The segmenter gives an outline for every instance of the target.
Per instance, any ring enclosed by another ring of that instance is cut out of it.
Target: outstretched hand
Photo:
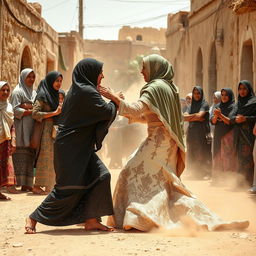
[[[112,100],[114,95],[114,92],[111,88],[102,86],[103,85],[98,85],[97,88],[100,94],[106,98],[110,100]]]
[[[98,92],[103,96],[112,101],[117,105],[118,108],[120,104],[120,100],[125,98],[124,97],[124,96],[122,92],[115,93],[111,88],[102,86],[100,85],[98,85],[97,88]]]
[[[117,92],[117,96],[122,99],[123,99],[124,101],[125,97],[122,91],[118,91],[120,92]]]

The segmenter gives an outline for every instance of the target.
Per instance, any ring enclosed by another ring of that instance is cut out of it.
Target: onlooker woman
[[[221,102],[215,106],[213,113],[210,118],[212,124],[215,125],[213,140],[213,155],[212,178],[213,184],[225,182],[224,176],[227,172],[236,171],[237,169],[236,152],[233,146],[234,142],[234,133],[233,128],[234,126],[230,124],[229,116],[233,109],[234,109],[235,103],[234,95],[232,89],[228,88],[221,89]]]
[[[214,92],[212,100],[213,100],[213,102],[210,108],[209,112],[210,116],[213,115],[213,110],[215,109],[216,105],[220,103],[221,101],[221,92],[219,91],[215,91],[217,92]]]
[[[254,174],[253,185],[250,189],[249,192],[253,194],[256,194],[256,141],[255,139],[253,152],[254,164]],[[256,135],[256,123],[254,126],[253,133],[255,137]]]
[[[195,86],[192,91],[192,102],[189,108],[187,113],[184,113],[184,120],[189,122],[187,133],[187,161],[189,170],[195,178],[208,178],[210,174],[209,171],[211,168],[211,141],[209,136],[210,132],[209,119],[209,106],[207,102],[204,97],[203,89],[199,86]]]
[[[187,94],[185,99],[186,101],[186,111],[185,109],[183,113],[187,113],[190,106],[191,106],[192,98],[192,94],[191,92]],[[184,132],[185,136],[187,135],[187,131],[189,124],[189,122],[185,121],[184,122]]]
[[[16,150],[13,156],[13,160],[14,168],[18,186],[22,186],[21,189],[23,191],[31,191],[33,186],[34,172],[35,150],[30,147],[30,141],[34,126],[34,121],[31,116],[32,112],[32,105],[36,96],[36,92],[33,90],[33,86],[35,79],[35,73],[31,68],[27,68],[22,70],[20,76],[18,85],[15,88],[12,93],[10,101],[13,107],[14,113],[14,123],[16,134]]]
[[[65,100],[66,95],[65,91],[61,89],[59,89],[59,105],[62,105],[64,102],[64,98]],[[52,138],[55,139],[57,135],[58,126],[59,125],[55,123],[53,126],[52,134]]]
[[[255,124],[256,116],[256,99],[250,82],[246,80],[239,81],[238,90],[238,101],[234,109],[231,114],[231,123],[235,125],[234,129],[235,135],[235,139],[234,141],[237,152],[238,160],[238,172],[243,175],[249,184],[252,185],[253,181],[254,166],[253,155],[253,149],[255,137],[253,134],[253,128]]]
[[[217,91],[213,93],[212,102],[213,100],[213,102],[209,110],[209,112],[210,118],[213,114],[213,112],[217,105],[218,104],[220,103],[221,99],[221,92],[219,91]],[[210,123],[210,127],[211,135],[213,138],[214,130],[215,126],[211,124],[211,121]],[[213,152],[213,144],[212,142],[211,149],[212,154]]]
[[[58,123],[58,116],[61,112],[61,106],[63,106],[59,104],[59,90],[62,84],[62,74],[56,71],[52,71],[47,74],[45,78],[40,82],[39,87],[33,108],[32,116],[37,122],[41,122],[42,130],[39,148],[37,150],[38,157],[36,163],[36,169],[35,182],[33,190],[33,193],[38,194],[48,194],[53,187],[55,183],[55,174],[53,162],[53,144],[54,140],[52,137],[54,127],[53,126]],[[45,191],[41,188],[44,187]]]
[[[139,122],[146,123],[148,127],[148,136],[130,158],[120,174],[115,189],[113,197],[114,209],[114,216],[110,216],[107,224],[127,230],[134,228],[143,231],[148,231],[160,227],[167,229],[178,229],[182,224],[184,219],[192,221],[195,226],[207,228],[210,230],[215,230],[235,228],[244,228],[248,226],[249,222],[225,222],[209,209],[199,200],[193,197],[192,193],[181,183],[180,176],[184,169],[185,145],[184,147],[182,114],[179,99],[179,90],[172,81],[174,74],[171,64],[165,59],[159,55],[153,54],[143,58],[142,74],[146,83],[141,90],[139,100],[133,103],[129,103],[120,98],[112,89],[100,86],[99,91],[107,98],[114,101],[119,107],[119,114],[128,118],[130,122]]]
[[[14,117],[12,105],[8,102],[8,98],[10,94],[10,87],[6,81],[0,81],[0,187],[6,186],[8,191],[8,188],[13,187],[16,183],[12,159],[12,154],[15,150],[16,146],[15,145],[15,132],[13,126],[14,121]],[[10,198],[4,194],[0,193],[0,200],[10,200]]]
[[[187,94],[185,99],[186,99],[187,108],[188,107],[190,107],[192,100],[192,93],[191,92]]]
[[[61,105],[64,101],[66,94],[64,90],[60,89],[59,88],[58,94],[59,92],[59,103],[61,103]]]

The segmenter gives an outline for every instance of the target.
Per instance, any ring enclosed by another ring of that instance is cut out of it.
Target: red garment
[[[11,141],[7,140],[0,144],[0,187],[7,186],[11,186],[16,184],[16,179],[15,177],[13,163],[11,153],[10,155],[11,149]]]

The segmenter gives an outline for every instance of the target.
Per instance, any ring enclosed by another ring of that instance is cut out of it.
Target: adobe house
[[[231,87],[237,95],[237,86],[239,81],[245,79],[250,81],[254,86],[255,91],[256,87],[256,6],[249,5],[254,1],[242,0],[224,0],[191,0],[191,12],[179,12],[175,14],[169,14],[168,19],[168,26],[166,34],[166,57],[173,63],[175,71],[175,78],[174,80],[181,90],[181,96],[185,96],[190,91],[195,84],[202,85],[207,99],[211,100],[213,92],[224,87]],[[246,9],[244,4],[247,4]]]
[[[58,33],[41,17],[41,6],[37,3],[28,3],[24,0],[4,0],[0,2],[0,79],[8,81],[10,85],[14,87],[18,82],[19,75],[21,70],[28,67],[33,68],[36,74],[36,79],[35,86],[37,86],[39,82],[49,71],[58,69]]]

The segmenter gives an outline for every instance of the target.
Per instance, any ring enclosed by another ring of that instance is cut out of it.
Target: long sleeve
[[[13,91],[10,101],[11,105],[13,106],[14,116],[15,118],[20,119],[22,118],[25,111],[26,110],[20,107],[20,106],[23,102],[22,103],[21,95],[19,94],[15,91]]]
[[[146,104],[139,100],[136,102],[132,103],[128,103],[123,100],[120,101],[119,111],[119,115],[127,117],[129,119],[129,123],[140,122],[144,123],[146,121],[143,115],[143,113],[147,112],[149,110]]]
[[[254,123],[256,122],[256,116],[246,116],[247,121]]]
[[[230,121],[230,123],[233,125],[237,123],[235,121],[238,109],[237,104],[236,104],[232,111],[231,111],[229,115]]]
[[[43,104],[45,104],[41,101],[37,100],[36,101],[33,106],[32,117],[34,119],[37,121],[42,122],[42,121],[44,117],[44,113],[46,113],[42,111],[43,109]]]

